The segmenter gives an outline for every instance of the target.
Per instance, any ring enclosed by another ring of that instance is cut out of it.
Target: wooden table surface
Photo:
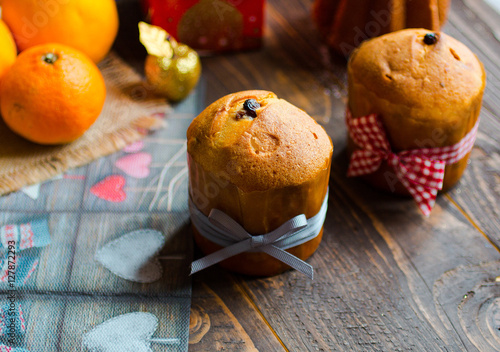
[[[193,289],[190,351],[500,351],[500,98],[500,42],[500,17],[479,0],[453,0],[448,23],[443,30],[466,44],[484,63],[488,76],[478,137],[467,169],[459,185],[447,193],[440,195],[430,218],[423,217],[412,200],[381,193],[356,180],[345,178],[347,164],[344,113],[346,98],[346,61],[330,55],[321,41],[311,19],[311,0],[268,0],[265,43],[261,50],[203,58],[203,81],[198,89],[203,89],[205,106],[228,93],[249,89],[270,90],[306,111],[323,125],[333,140],[335,147],[330,186],[329,206],[322,245],[308,262],[315,267],[315,277],[312,281],[294,270],[269,278],[252,278],[231,274],[215,266],[193,276]],[[122,53],[132,49],[122,48]]]

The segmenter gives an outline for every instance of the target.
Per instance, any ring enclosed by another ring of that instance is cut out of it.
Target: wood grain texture
[[[210,329],[211,327],[211,323],[209,315],[205,311],[201,306],[197,304],[197,305],[191,307],[190,318],[189,340],[189,344],[195,344],[199,343]]]
[[[498,16],[478,1],[453,0],[449,20],[444,30],[470,47],[485,64],[488,79],[477,142],[471,154],[471,162],[460,183],[446,195],[441,195],[430,218],[422,217],[412,200],[378,192],[359,181],[345,178],[347,164],[344,113],[346,97],[346,59],[333,55],[322,42],[311,19],[311,0],[268,0],[264,49],[257,51],[236,53],[203,58],[203,78],[195,93],[205,98],[202,105],[184,104],[182,108],[196,115],[205,106],[226,94],[245,89],[267,89],[305,110],[323,124],[335,144],[334,161],[330,183],[331,195],[324,239],[318,251],[309,261],[316,269],[316,278],[311,282],[292,270],[276,277],[259,279],[236,276],[215,267],[195,275],[193,305],[202,308],[216,324],[198,342],[190,345],[189,351],[213,350],[215,346],[233,350],[225,341],[244,341],[246,347],[266,351],[481,351],[498,350],[498,281],[500,256],[496,248],[500,244],[499,180],[500,91],[499,44],[494,36],[499,37]],[[115,46],[140,73],[144,52],[122,40]],[[135,36],[134,30],[123,34]]]
[[[201,280],[195,280],[193,284],[193,307],[201,306],[210,321],[210,327],[201,339],[198,339],[198,334],[195,330],[190,336],[197,337],[195,341],[190,342],[189,351],[277,351],[283,350],[283,346],[275,334],[274,330],[263,317],[255,305],[241,285],[241,281],[217,268],[211,268],[204,272]]]
[[[499,142],[500,128],[500,69],[498,65],[500,58],[500,43],[497,39],[498,24],[492,28],[488,24],[492,22],[492,18],[496,18],[496,24],[500,22],[500,15],[491,10],[486,12],[484,3],[476,4],[470,1],[454,0],[451,15],[446,30],[470,47],[483,63],[487,74],[487,83],[483,103],[479,133],[472,154],[471,160],[460,186],[449,192],[449,196],[463,209],[478,227],[496,246],[500,248],[500,146]]]
[[[254,352],[258,351],[250,338],[243,328],[238,320],[227,307],[222,299],[215,294],[207,285],[202,284],[200,288],[202,295],[200,295],[197,306],[204,307],[203,310],[210,322],[209,328],[200,339],[196,330],[191,335],[196,339],[190,342],[191,346],[196,346],[193,350],[204,351],[241,351]]]
[[[433,289],[435,302],[444,308],[440,315],[446,314],[448,319],[452,322],[454,327],[467,337],[464,341],[468,350],[491,351],[498,351],[500,344],[500,301],[500,261],[495,261],[474,265],[460,266],[443,274],[435,283]]]
[[[480,234],[470,235],[474,230],[456,211],[454,215],[438,210],[439,216],[430,224],[408,221],[408,212],[412,212],[411,205],[388,198],[381,201],[379,195],[363,187],[349,194],[338,190],[332,194],[330,201],[330,215],[326,224],[328,234],[319,250],[309,262],[316,268],[316,279],[311,283],[296,272],[289,272],[279,277],[261,280],[246,280],[248,290],[271,325],[275,328],[289,350],[298,351],[333,350],[414,350],[439,351],[445,348],[456,350],[464,349],[460,336],[446,319],[442,321],[437,312],[440,308],[434,304],[432,285],[445,271],[472,262],[498,259],[498,254],[492,249],[486,251],[480,246],[474,245],[485,241]],[[378,199],[377,210],[365,205],[367,194]],[[348,198],[355,198],[354,205]],[[301,335],[301,341],[294,338]]]
[[[493,283],[498,273],[495,268],[500,256],[494,245],[498,243],[498,193],[498,119],[500,90],[495,77],[500,76],[495,57],[499,45],[491,33],[481,32],[481,21],[459,0],[454,0],[449,23],[444,30],[470,46],[485,64],[489,77],[478,141],[472,153],[471,162],[460,184],[446,195],[441,195],[431,216],[427,219],[421,215],[412,200],[378,192],[357,179],[347,179],[346,132],[344,121],[346,94],[345,60],[331,54],[321,41],[310,18],[311,0],[269,0],[267,9],[268,13],[265,47],[259,51],[203,58],[207,105],[222,96],[240,90],[260,88],[274,91],[279,96],[302,108],[322,123],[334,142],[335,147],[330,186],[331,192],[323,242],[318,251],[309,261],[315,268],[315,280],[309,281],[293,270],[272,278],[255,279],[227,274],[218,267],[198,274],[197,279],[215,290],[225,287],[219,294],[239,323],[247,322],[248,310],[244,309],[249,299],[251,311],[260,316],[269,328],[249,325],[245,330],[256,346],[264,339],[274,342],[276,351],[478,351],[494,348],[497,338],[494,330],[499,294],[497,288],[486,290],[481,285]],[[463,296],[479,287],[484,294],[474,305],[465,305]],[[193,303],[199,302],[200,285],[195,285]],[[203,338],[215,343],[216,339],[209,333]],[[196,344],[189,347],[193,351],[202,351]],[[474,274],[483,269],[481,279]],[[482,301],[486,306],[477,312]],[[460,282],[456,286],[449,276]]]

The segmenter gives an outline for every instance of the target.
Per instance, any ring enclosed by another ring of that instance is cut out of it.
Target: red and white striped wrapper
[[[471,151],[475,141],[479,123],[479,119],[472,129],[464,138],[454,145],[434,148],[425,148],[408,150],[397,153],[393,153],[382,122],[379,116],[375,114],[354,118],[348,108],[346,114],[346,122],[349,134],[352,139],[361,149],[356,150],[352,153],[348,170],[347,177],[353,177],[371,174],[378,170],[384,160],[392,166],[398,179],[410,193],[413,197],[424,215],[429,216],[433,207],[438,191],[442,189],[444,176],[445,166],[456,163]]]

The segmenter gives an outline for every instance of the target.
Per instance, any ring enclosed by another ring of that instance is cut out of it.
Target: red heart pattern
[[[128,175],[135,178],[144,178],[148,176],[150,172],[149,165],[151,164],[152,158],[151,154],[147,153],[138,153],[134,154],[127,155],[119,159],[115,162],[115,166],[124,172]]]
[[[123,189],[126,182],[124,177],[120,175],[112,175],[107,177],[91,187],[90,190],[91,193],[100,198],[110,202],[121,202],[125,200],[127,196]]]

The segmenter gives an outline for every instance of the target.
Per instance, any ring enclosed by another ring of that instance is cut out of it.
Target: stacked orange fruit
[[[103,107],[106,94],[104,80],[96,64],[107,55],[118,32],[118,16],[115,0],[0,0],[3,22],[0,22],[0,112],[4,121],[11,130],[27,139],[40,144],[57,144],[71,142],[78,138],[95,122]],[[21,53],[16,57],[17,52],[15,43]]]

